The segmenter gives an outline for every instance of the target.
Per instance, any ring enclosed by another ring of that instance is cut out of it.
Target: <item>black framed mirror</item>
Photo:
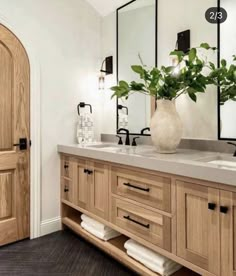
[[[219,24],[218,28],[219,28],[218,32],[219,46],[220,49],[219,54],[219,65],[221,59],[225,59],[227,62],[227,66],[233,62],[233,55],[236,55],[236,31],[235,27],[236,23],[236,1],[232,0],[226,0],[222,1],[218,0],[218,6],[224,8],[227,12],[227,20],[223,24]],[[219,87],[218,94],[218,139],[221,140],[235,141],[236,139],[236,94],[236,90],[234,93],[234,100],[228,100],[223,94]],[[236,64],[236,62],[233,63]]]
[[[140,56],[144,64],[150,67],[157,66],[157,0],[133,0],[117,9],[116,17],[117,23],[117,81],[124,79],[128,81],[135,80],[136,76],[131,69],[131,65],[136,64],[140,64]],[[128,100],[117,100],[117,131],[121,128],[129,129],[130,134],[141,135],[142,129],[150,127],[151,114],[155,111],[155,100],[141,94],[135,94],[130,96]],[[150,135],[147,129],[143,135]]]

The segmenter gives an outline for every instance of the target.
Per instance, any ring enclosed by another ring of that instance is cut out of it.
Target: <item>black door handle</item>
[[[148,229],[150,228],[150,226],[148,223],[147,225],[139,222],[131,218],[129,217],[131,216],[123,216],[123,218],[128,220],[139,225]]]
[[[220,206],[220,212],[224,214],[228,214],[227,213],[229,209],[228,207],[224,206]]]
[[[216,206],[216,204],[214,203],[208,203],[208,209],[211,210],[215,210]]]
[[[150,188],[143,188],[133,185],[129,183],[123,183],[123,185],[129,187],[143,191],[148,192],[150,191]]]
[[[18,144],[13,144],[13,146],[18,147],[20,147],[18,148],[22,151],[23,150],[27,150],[27,138],[21,138],[20,137],[19,142]]]

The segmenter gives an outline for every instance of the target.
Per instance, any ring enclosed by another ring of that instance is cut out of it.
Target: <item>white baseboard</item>
[[[61,230],[61,217],[58,217],[54,218],[42,221],[41,223],[40,232],[40,236],[43,236],[57,231]]]

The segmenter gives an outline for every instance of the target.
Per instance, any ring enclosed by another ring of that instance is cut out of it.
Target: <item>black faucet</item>
[[[236,147],[236,144],[231,142],[226,142],[230,145],[232,145]],[[236,149],[233,156],[236,157]]]
[[[150,133],[150,128],[148,127],[145,128],[141,130],[141,135],[145,135],[144,134],[145,131],[149,131]]]
[[[130,139],[129,134],[130,134],[128,129],[122,128],[121,128],[116,132],[119,134],[121,134],[121,131],[126,132],[126,136],[125,145],[130,145]]]

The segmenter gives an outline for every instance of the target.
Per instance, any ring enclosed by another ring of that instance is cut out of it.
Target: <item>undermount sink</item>
[[[90,145],[86,145],[87,148],[91,148],[105,150],[112,150],[112,151],[121,149],[125,148],[125,146],[112,144],[92,144]]]
[[[199,161],[208,163],[209,164],[217,165],[220,168],[225,169],[236,170],[236,159],[235,157],[223,156],[219,156],[221,155],[217,156],[216,156],[209,158],[199,160]]]

